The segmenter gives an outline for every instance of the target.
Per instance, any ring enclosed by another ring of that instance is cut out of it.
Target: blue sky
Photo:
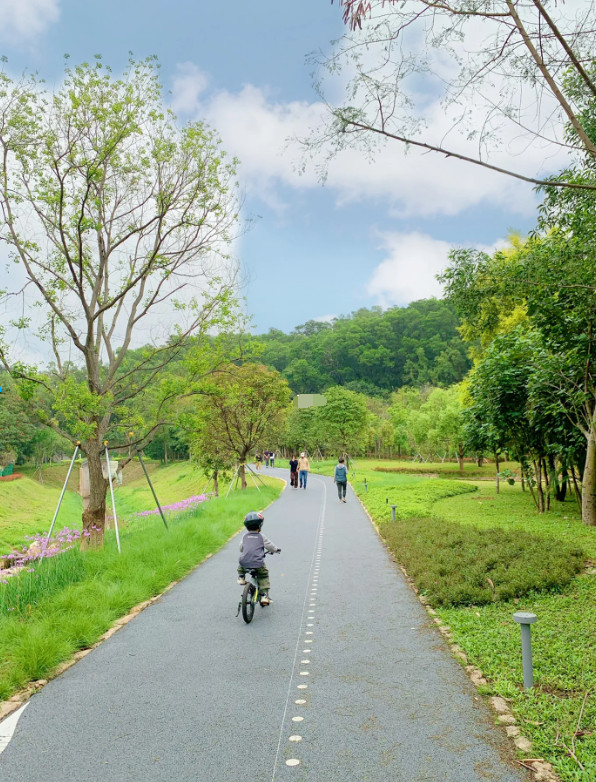
[[[14,75],[26,70],[35,71],[51,85],[61,82],[65,52],[77,63],[99,54],[117,73],[132,53],[138,59],[155,53],[160,61],[167,98],[182,120],[205,119],[221,133],[225,147],[240,158],[240,182],[244,200],[244,218],[251,221],[235,248],[243,269],[247,307],[258,333],[273,327],[287,331],[311,318],[324,318],[375,305],[390,306],[441,293],[433,276],[444,267],[450,246],[494,247],[511,229],[526,232],[534,225],[536,198],[530,186],[462,163],[414,153],[407,155],[396,145],[383,149],[372,163],[359,152],[344,152],[331,163],[326,185],[322,187],[312,166],[299,176],[300,152],[292,139],[317,123],[322,112],[305,56],[316,50],[330,51],[330,42],[344,33],[340,8],[328,0],[258,0],[217,3],[200,0],[126,0],[89,3],[78,0],[2,0],[0,11],[0,50],[8,59],[7,71]],[[540,151],[527,161],[529,168],[540,168]]]

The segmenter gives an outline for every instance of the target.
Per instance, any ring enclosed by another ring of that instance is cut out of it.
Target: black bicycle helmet
[[[247,514],[244,519],[244,525],[247,529],[251,531],[260,530],[264,520],[264,516],[260,513],[255,511],[252,511]]]

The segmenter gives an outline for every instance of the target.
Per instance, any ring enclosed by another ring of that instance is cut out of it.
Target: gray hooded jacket
[[[265,557],[265,550],[272,552],[276,552],[279,548],[258,531],[249,531],[244,536],[240,545],[241,555],[239,559],[239,564],[246,569],[264,567]]]

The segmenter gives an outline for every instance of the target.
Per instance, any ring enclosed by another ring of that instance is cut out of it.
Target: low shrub
[[[579,548],[555,539],[545,539],[528,533],[498,529],[477,529],[432,518],[411,518],[381,526],[381,533],[396,559],[403,565],[421,593],[425,595],[432,606],[479,605],[521,597],[535,591],[559,591],[583,568],[584,552]]]

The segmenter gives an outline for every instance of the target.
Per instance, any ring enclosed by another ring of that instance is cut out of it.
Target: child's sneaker
[[[239,575],[237,580],[237,584],[240,585],[246,585],[246,583],[247,583],[245,578],[243,575]]]
[[[265,606],[270,605],[272,601],[271,600],[268,594],[267,595],[266,593],[261,596],[260,601],[261,606]]]

